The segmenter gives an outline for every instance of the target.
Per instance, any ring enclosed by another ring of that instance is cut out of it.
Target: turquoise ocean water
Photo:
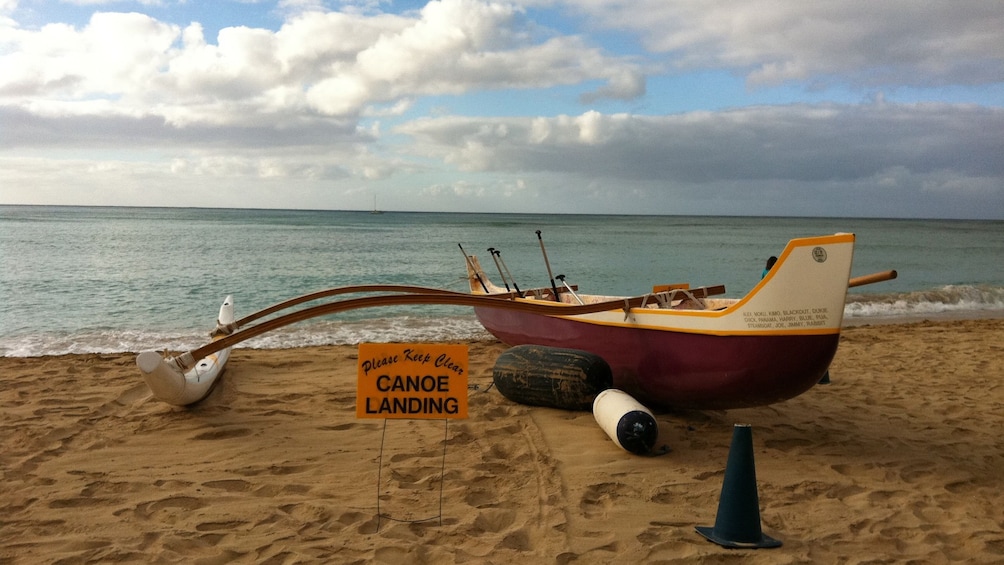
[[[457,244],[481,258],[483,266],[496,282],[501,282],[486,248],[496,247],[521,289],[550,284],[535,231],[541,231],[554,275],[563,274],[585,293],[636,295],[649,291],[653,284],[688,282],[692,285],[726,284],[729,296],[740,297],[758,282],[766,257],[779,253],[789,238],[847,232],[858,235],[852,277],[896,268],[899,279],[851,289],[845,312],[848,322],[953,315],[977,317],[1004,315],[1004,221],[970,221],[800,218],[399,213],[217,209],[0,206],[0,356],[31,356],[68,353],[187,349],[203,344],[224,296],[233,294],[237,317],[298,295],[335,286],[386,283],[466,290],[464,259]],[[489,338],[468,308],[423,306],[358,311],[307,321],[248,342],[243,346],[265,348],[378,341],[445,341]]]

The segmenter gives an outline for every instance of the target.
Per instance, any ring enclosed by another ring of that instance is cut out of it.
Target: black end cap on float
[[[696,531],[710,541],[727,548],[776,548],[782,545],[781,541],[762,534],[755,471],[751,426],[736,424],[734,428],[715,524],[713,527],[701,526],[696,527]]]
[[[653,449],[658,437],[658,424],[651,414],[638,410],[625,413],[617,423],[617,440],[624,449],[636,455],[646,455]]]

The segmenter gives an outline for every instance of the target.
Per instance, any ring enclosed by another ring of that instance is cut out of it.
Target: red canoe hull
[[[569,318],[561,318],[500,309],[476,308],[475,312],[482,325],[497,338],[510,346],[531,344],[584,350],[601,356],[610,366],[614,376],[614,386],[632,393],[643,403],[664,408],[725,409],[766,405],[795,397],[818,383],[825,373],[837,349],[840,334],[808,335],[715,335],[652,329],[600,325]]]

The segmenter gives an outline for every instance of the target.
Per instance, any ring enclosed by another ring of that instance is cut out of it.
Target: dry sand
[[[660,441],[670,452],[643,458],[618,450],[588,414],[515,405],[489,387],[494,360],[506,348],[498,343],[471,343],[470,419],[449,422],[360,420],[354,416],[356,347],[329,347],[275,351],[235,350],[223,381],[206,401],[190,409],[176,408],[151,399],[130,354],[0,359],[0,463],[0,562],[376,563],[1001,563],[1004,553],[1004,319],[854,327],[846,330],[831,370],[832,381],[788,402],[756,409],[660,414]],[[693,528],[715,522],[734,423],[751,423],[763,530],[785,544],[779,549],[728,550],[704,540]]]

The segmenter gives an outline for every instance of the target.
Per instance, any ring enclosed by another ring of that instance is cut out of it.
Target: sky
[[[168,206],[413,211],[1004,219],[1004,3],[994,0],[514,0],[437,0],[429,2],[378,0],[65,0],[39,1],[0,0],[0,204]]]

